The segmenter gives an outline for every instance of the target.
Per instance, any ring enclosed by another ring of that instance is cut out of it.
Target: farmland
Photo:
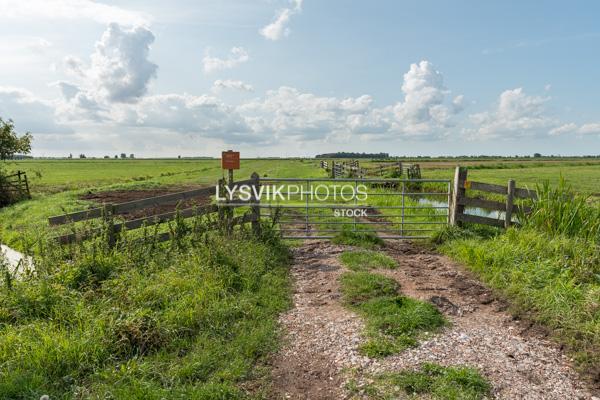
[[[174,221],[173,234],[177,239],[165,247],[139,246],[128,240],[109,250],[100,239],[63,248],[47,245],[48,217],[86,208],[113,193],[137,193],[135,198],[211,185],[223,176],[219,160],[208,159],[112,160],[28,160],[8,163],[8,168],[28,172],[33,198],[0,210],[0,241],[20,250],[29,250],[37,254],[37,275],[25,281],[3,280],[0,320],[8,327],[0,335],[0,358],[6,366],[0,391],[7,398],[50,393],[59,398],[116,396],[120,398],[162,398],[168,393],[201,398],[268,397],[267,359],[280,347],[276,317],[289,308],[291,291],[288,269],[290,245],[279,241],[268,227],[263,238],[241,231],[226,239],[219,233],[197,233],[188,222]],[[513,315],[549,330],[548,336],[565,347],[583,375],[597,381],[600,371],[596,356],[600,350],[599,255],[600,212],[596,204],[600,190],[600,162],[592,159],[544,160],[467,160],[419,160],[424,179],[452,179],[455,164],[469,165],[469,179],[505,185],[508,179],[515,179],[520,187],[540,187],[540,200],[522,227],[506,230],[471,226],[442,229],[433,236],[436,250],[460,262],[499,297],[508,299]],[[340,296],[340,312],[354,312],[365,320],[367,342],[358,347],[369,357],[385,357],[419,346],[421,328],[433,336],[450,326],[429,303],[417,302],[408,282],[394,284],[406,263],[395,260],[394,247],[387,251],[381,240],[365,235],[339,236],[333,242],[347,250],[339,257],[349,270],[340,276]],[[248,179],[254,170],[262,177],[324,178],[327,174],[316,159],[244,159],[235,179]],[[423,368],[436,371],[428,384],[434,393],[438,385],[451,385],[455,391],[467,390],[454,375],[465,374],[478,389],[472,398],[482,398],[491,390],[486,377],[496,378],[489,368],[482,372],[455,364],[447,370],[432,364]],[[346,300],[371,286],[390,289],[354,302]],[[418,372],[402,372],[392,378],[401,381],[418,376]],[[374,205],[397,204],[397,198],[374,199]],[[309,258],[317,250],[294,242]],[[424,320],[421,327],[407,330],[417,315]],[[336,265],[333,249],[326,246],[328,261]],[[374,385],[391,377],[376,375]],[[26,350],[16,355],[10,352],[15,346]],[[350,389],[360,393],[359,381]],[[248,383],[257,390],[241,390]],[[356,245],[369,248],[356,253]],[[386,384],[368,390],[382,391]],[[398,318],[388,318],[391,309]],[[414,267],[425,268],[427,261]]]

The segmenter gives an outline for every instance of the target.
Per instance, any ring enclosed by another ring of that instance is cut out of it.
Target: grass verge
[[[360,271],[366,271],[370,269],[376,269],[380,268],[385,269],[394,269],[398,266],[395,260],[388,256],[380,252],[365,250],[360,250],[358,251],[346,251],[341,254],[340,257],[341,262],[350,269],[357,272]]]
[[[79,247],[46,248],[36,260],[36,273],[21,279],[10,279],[5,272],[0,281],[0,399],[29,399],[47,395],[52,399],[93,398],[148,399],[176,398],[235,399],[261,395],[260,387],[254,394],[239,389],[246,380],[260,381],[255,365],[277,347],[277,315],[289,305],[289,284],[286,272],[287,250],[275,241],[263,242],[242,233],[230,239],[215,235],[189,236],[182,240],[163,246],[123,243],[115,251],[103,249],[95,241]]]
[[[365,318],[367,342],[362,345],[360,349],[362,353],[370,357],[382,357],[399,352],[409,347],[416,345],[419,338],[442,327],[446,322],[443,316],[433,305],[406,297],[398,294],[399,286],[396,281],[381,275],[367,272],[349,272],[342,275],[341,280],[341,287],[344,303]]]
[[[486,398],[490,393],[491,387],[487,380],[475,369],[461,366],[455,367],[445,367],[431,363],[425,363],[417,370],[408,370],[378,375],[372,378],[370,383],[361,385],[352,380],[347,387],[355,394],[363,392],[373,399],[391,399],[404,398],[408,395],[416,399],[463,400],[478,400]]]
[[[554,236],[531,229],[511,229],[504,234],[489,239],[475,237],[451,240],[440,247],[442,251],[465,264],[489,285],[501,291],[510,299],[515,313],[522,314],[548,327],[560,341],[571,349],[579,365],[596,379],[600,379],[600,364],[597,357],[600,352],[600,248],[584,240],[562,236]]]

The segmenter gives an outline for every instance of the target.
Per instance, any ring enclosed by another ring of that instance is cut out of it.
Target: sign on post
[[[221,161],[222,165],[222,169],[231,170],[240,169],[240,153],[235,151],[227,150],[229,151],[223,151]]]

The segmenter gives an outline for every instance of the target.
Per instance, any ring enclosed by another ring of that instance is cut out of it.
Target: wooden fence
[[[467,169],[462,167],[457,167],[455,172],[453,194],[451,204],[449,221],[451,225],[460,225],[463,223],[472,223],[503,227],[509,227],[512,223],[512,216],[517,211],[525,213],[530,212],[530,207],[523,205],[516,205],[514,199],[537,199],[537,192],[524,188],[517,188],[514,179],[509,179],[507,186],[471,181],[467,180]],[[499,218],[494,218],[469,214],[465,213],[465,206],[478,207],[486,210],[499,211]],[[506,196],[504,201],[500,201],[471,197],[467,197],[467,190],[471,190],[502,195]]]
[[[401,161],[382,164],[369,167],[361,167],[358,160],[353,160],[348,162],[324,161],[320,161],[320,167],[330,172],[330,176],[334,178],[353,177],[359,178],[380,177],[390,174],[396,173],[400,177],[405,176],[409,179],[421,179],[421,173],[419,164],[408,164]]]
[[[31,193],[30,195],[29,185],[26,173],[22,171],[17,171],[15,174],[4,176],[0,183],[0,191],[7,193],[9,198],[15,199],[19,200],[25,198],[31,199]]]
[[[108,237],[109,245],[115,245],[115,235],[124,230],[132,230],[173,220],[178,217],[183,218],[197,217],[215,213],[221,221],[224,221],[229,230],[234,226],[248,222],[252,222],[252,227],[255,231],[259,229],[259,207],[252,207],[251,212],[237,217],[233,217],[233,206],[228,206],[221,204],[211,204],[143,217],[136,219],[115,223],[115,217],[126,213],[175,202],[179,204],[183,201],[202,196],[211,196],[216,194],[216,186],[214,187],[202,188],[117,204],[103,204],[103,206],[48,218],[49,225],[55,226],[99,218],[103,219],[108,227]],[[60,243],[65,244],[79,242],[99,235],[103,228],[95,228],[86,231],[71,233],[54,238]],[[228,183],[228,185],[249,185],[258,187],[261,183],[258,173],[253,173],[251,179]],[[159,234],[158,241],[165,241],[170,239],[170,232]],[[219,181],[221,195],[225,194],[225,180]],[[252,203],[257,203],[260,199],[253,199]]]

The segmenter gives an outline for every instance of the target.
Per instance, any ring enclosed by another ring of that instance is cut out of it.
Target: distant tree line
[[[369,159],[374,158],[389,158],[389,153],[373,153],[341,152],[337,152],[335,153],[328,153],[316,155],[315,159],[316,158],[350,158],[354,159],[361,158],[365,158]]]

